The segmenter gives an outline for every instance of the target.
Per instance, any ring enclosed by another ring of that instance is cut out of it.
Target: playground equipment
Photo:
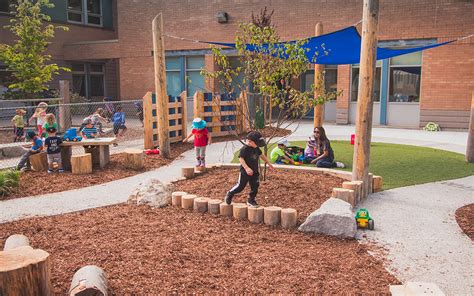
[[[361,228],[367,228],[370,230],[374,230],[374,220],[371,218],[369,213],[367,209],[361,208],[356,213],[355,217],[357,224],[358,227]]]
[[[76,142],[82,141],[82,137],[78,135],[77,136],[77,132],[76,128],[71,128],[67,130],[64,135],[63,138],[65,141]]]

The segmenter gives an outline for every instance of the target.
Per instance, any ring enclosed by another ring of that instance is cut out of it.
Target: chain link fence
[[[32,117],[40,102],[44,102],[48,104],[44,113],[49,114],[54,114],[57,122],[59,131],[58,135],[62,136],[67,128],[75,128],[79,130],[84,119],[95,113],[101,114],[101,118],[96,126],[100,133],[97,137],[115,137],[114,131],[113,116],[120,109],[125,115],[125,125],[127,128],[123,135],[118,137],[118,147],[111,149],[111,153],[117,152],[128,146],[143,146],[143,109],[142,100],[124,101],[91,102],[81,103],[62,104],[62,99],[58,98],[53,99],[33,100],[18,101],[8,100],[0,101],[0,169],[15,167],[18,163],[21,155],[25,153],[24,146],[30,143],[29,139],[24,138],[20,142],[15,141],[15,128],[12,119],[16,114],[16,109],[22,109],[26,111],[23,117],[25,125],[24,130],[25,137],[27,131],[34,131],[38,133],[38,126],[44,121]],[[73,148],[73,154],[81,154],[85,152],[81,146]],[[47,135],[43,132],[43,138]]]

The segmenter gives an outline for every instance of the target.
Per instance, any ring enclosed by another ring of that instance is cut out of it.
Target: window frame
[[[423,51],[421,51],[421,54],[420,63],[416,65],[410,64],[412,65],[392,65],[392,58],[389,59],[388,67],[387,88],[387,103],[390,104],[420,104],[421,100],[422,88],[422,79],[423,75],[422,71],[423,59]],[[419,66],[420,70],[420,82],[419,80],[420,86],[418,100],[418,101],[399,102],[395,101],[390,101],[390,91],[392,83],[391,82],[391,72],[392,68],[414,68]]]
[[[97,0],[95,1],[99,1],[100,9],[100,14],[93,13],[89,13],[87,7],[87,0],[80,0],[82,4],[82,11],[67,8],[67,22],[69,23],[95,27],[103,27],[103,0]],[[70,11],[71,13],[80,14],[81,16],[81,22],[69,19],[69,15]],[[99,17],[100,21],[100,24],[98,24],[90,23],[88,19],[89,15],[95,17]],[[69,7],[69,5],[67,2],[67,7]]]
[[[359,76],[360,74],[360,64],[351,64],[350,67],[350,76],[349,103],[357,103],[358,101],[356,97],[355,100],[352,100],[353,82],[353,69],[358,68],[359,70]],[[377,68],[380,68],[380,85],[379,89],[380,89],[379,99],[378,101],[374,100],[373,103],[380,103],[382,100],[382,93],[383,93],[382,89],[383,77],[382,78],[383,70],[383,64],[381,61],[379,66],[377,61],[376,61],[375,73],[377,70]],[[357,87],[358,89],[358,84]]]

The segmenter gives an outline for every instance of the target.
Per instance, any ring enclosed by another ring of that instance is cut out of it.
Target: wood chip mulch
[[[46,172],[36,172],[30,171],[21,173],[19,188],[13,193],[0,199],[10,199],[43,194],[65,191],[104,183],[128,177],[164,166],[170,163],[184,152],[194,147],[189,143],[183,144],[173,144],[171,151],[171,159],[166,159],[159,155],[145,155],[145,166],[143,170],[133,170],[125,167],[125,157],[124,153],[112,154],[110,157],[110,162],[104,169],[94,168],[92,174],[78,176],[74,175],[69,172],[49,174]]]
[[[472,240],[474,240],[474,203],[462,207],[456,210],[455,214],[456,220],[458,224],[465,234]]]
[[[21,233],[29,237],[32,247],[44,249],[52,255],[52,278],[55,295],[66,295],[74,272],[84,265],[93,264],[102,267],[106,272],[113,295],[135,295],[182,294],[326,294],[359,294],[389,294],[389,284],[399,284],[398,280],[385,270],[382,263],[368,254],[366,247],[353,240],[345,240],[324,236],[316,236],[217,217],[206,214],[190,213],[178,208],[153,209],[147,206],[119,205],[57,216],[27,219],[0,225],[0,240],[2,244],[8,236],[15,233]]]
[[[257,202],[263,206],[278,206],[284,208],[295,208],[298,212],[298,223],[302,223],[307,216],[320,207],[322,203],[330,197],[333,187],[340,187],[345,180],[331,175],[314,172],[304,172],[300,171],[276,169],[268,173],[267,180],[260,182],[259,192],[257,198]],[[217,169],[193,179],[184,180],[174,183],[177,190],[186,192],[200,196],[216,199],[223,199],[226,194],[237,182],[239,173],[239,169]],[[246,202],[250,190],[248,185],[245,190],[234,198],[233,202]]]

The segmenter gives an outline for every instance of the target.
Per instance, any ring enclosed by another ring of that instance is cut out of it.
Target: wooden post
[[[179,192],[173,192],[172,195],[172,205],[174,206],[181,207],[181,201],[183,196],[188,194],[185,192],[181,192],[181,191]]]
[[[181,204],[182,208],[185,209],[189,210],[193,210],[194,203],[194,199],[198,197],[196,195],[188,194],[183,196],[182,195]]]
[[[187,134],[187,93],[188,92],[184,91],[180,94],[181,102],[181,112],[182,116],[181,127],[182,136],[181,138],[182,140],[186,138]]]
[[[167,96],[166,79],[165,53],[163,33],[163,18],[160,12],[152,21],[153,42],[154,58],[155,82],[156,105],[157,109],[158,140],[159,142],[160,153],[166,158],[170,158],[170,148],[169,127],[168,112],[169,114],[168,105],[169,101]]]
[[[23,295],[27,296],[40,295],[42,296],[53,295],[53,291],[51,281],[51,272],[50,255],[45,251],[38,249],[34,249],[29,246],[23,246],[5,251],[0,251],[0,295]]]
[[[193,110],[194,118],[199,117],[201,117],[201,115],[203,112],[203,108],[204,108],[203,104],[204,100],[204,96],[202,92],[198,91],[194,94],[194,101],[193,106],[194,106]]]
[[[246,204],[240,203],[234,203],[233,206],[233,215],[234,219],[239,220],[246,220],[248,215],[247,214],[248,210],[248,206]]]
[[[297,223],[297,210],[291,208],[281,209],[281,226],[286,229],[291,229],[296,227]]]
[[[91,174],[92,172],[92,156],[89,152],[85,154],[79,155],[75,155],[71,157],[71,164],[72,174]]]
[[[324,65],[319,64],[315,64],[314,67],[314,82],[315,88],[314,92],[314,96],[316,99],[319,95],[317,87],[318,86],[320,82],[318,81],[321,79],[323,80],[322,87],[326,87],[324,85]],[[323,125],[324,109],[324,104],[317,104],[314,108],[314,127],[321,126]],[[322,23],[318,22],[315,27],[315,36],[319,36],[323,34],[323,27]],[[320,51],[319,55],[323,54]]]
[[[60,101],[59,114],[59,131],[64,132],[71,127],[71,123],[70,106],[70,93],[69,89],[70,89],[69,81],[67,80],[60,80],[59,83],[60,93],[60,97],[63,99],[61,103]]]
[[[470,163],[474,163],[474,91],[472,94],[471,106],[470,121],[468,131],[468,136],[466,154],[466,161]]]
[[[242,91],[240,97],[240,109],[239,109],[241,113],[241,126],[242,133],[248,132],[250,129],[249,114],[247,93],[244,91]]]
[[[128,168],[135,170],[139,170],[143,169],[144,165],[144,156],[143,151],[138,149],[133,148],[129,148],[124,151],[125,153],[125,167]]]
[[[264,223],[267,225],[272,226],[280,224],[281,212],[282,209],[283,208],[274,206],[264,207]]]
[[[33,154],[29,156],[29,160],[32,167],[34,171],[44,171],[48,169],[47,155],[46,152],[38,152],[40,153]]]
[[[144,126],[144,148],[147,149],[152,149],[156,147],[154,147],[153,134],[153,123],[156,119],[157,118],[153,116],[152,93],[151,92],[147,92],[143,98],[143,104]]]
[[[360,70],[356,122],[356,135],[353,160],[352,180],[363,181],[362,199],[366,197],[368,193],[368,179],[370,155],[370,148],[372,127],[373,97],[374,81],[376,61],[377,38],[378,20],[379,0],[364,0],[363,8],[362,39],[360,63]]]

